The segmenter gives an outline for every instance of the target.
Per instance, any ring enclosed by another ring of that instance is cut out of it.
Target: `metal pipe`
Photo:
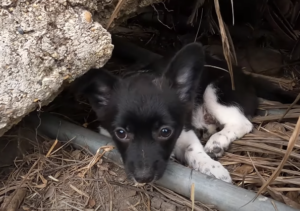
[[[189,198],[191,190],[191,186],[194,182],[195,190],[195,200],[199,201],[205,204],[211,204],[216,206],[221,211],[272,211],[276,210],[283,211],[296,211],[297,209],[292,208],[282,203],[260,195],[255,201],[251,201],[255,196],[254,192],[229,184],[222,181],[200,173],[183,166],[170,161],[163,176],[156,184],[171,190],[179,194]],[[25,118],[25,123],[31,127],[37,129],[38,133],[42,134],[50,138],[57,139],[64,142],[72,140],[70,143],[74,144],[76,146],[87,147],[94,154],[100,147],[113,144],[112,140],[95,132],[69,122],[48,113],[39,113],[34,112]],[[122,160],[117,150],[113,150],[108,152],[105,157],[114,162],[122,165]]]

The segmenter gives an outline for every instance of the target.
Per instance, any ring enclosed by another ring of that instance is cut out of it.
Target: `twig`
[[[152,4],[151,5],[156,13],[157,15],[157,20],[163,25],[169,29],[172,29],[174,27],[171,27],[165,24],[161,21],[159,17],[159,13],[155,6]]]
[[[286,115],[293,107],[296,103],[297,104],[300,99],[300,93],[299,93],[294,101],[288,108],[282,116],[278,121],[279,122],[283,121],[282,120]]]
[[[290,79],[279,78],[265,75],[261,74],[254,73],[244,70],[243,71],[244,73],[249,74],[255,77],[258,77],[270,80],[271,81],[279,83],[286,83],[288,84],[293,83],[294,80]]]
[[[19,184],[17,188],[23,187],[21,186],[26,182],[28,178],[35,166],[39,163],[40,159],[39,157],[39,159],[35,161],[35,162],[31,167],[27,173],[24,177],[20,184]],[[14,191],[13,195],[8,202],[8,206],[10,204],[12,199],[13,199],[15,194],[17,193],[15,192]]]
[[[271,200],[271,202],[275,210],[275,211],[279,211],[276,204],[275,204],[273,200]]]
[[[235,23],[234,10],[234,5],[233,0],[231,0],[232,14],[232,21],[233,27]]]
[[[192,205],[192,211],[194,211],[195,203],[195,185],[196,184],[192,183],[191,188],[191,195],[190,199],[192,203],[191,207]]]
[[[195,43],[196,41],[198,36],[198,32],[199,33],[202,21],[203,13],[203,7],[201,11],[201,16],[199,24],[196,35],[194,41]]]
[[[74,136],[74,137],[65,143],[57,149],[55,151],[51,152],[51,155],[55,154],[57,152],[68,144],[76,138],[76,136]],[[57,138],[55,142],[58,141]]]
[[[109,191],[109,199],[110,197],[109,203],[110,201],[109,205],[110,209],[108,210],[112,211],[113,206],[112,199],[113,201],[113,196],[112,192],[111,187],[105,178],[105,176],[103,179],[107,186]]]
[[[57,144],[58,142],[57,138],[54,142],[46,155],[46,157],[49,157],[51,153]]]
[[[166,197],[173,201],[177,202],[177,203],[182,205],[185,206],[192,208],[192,206],[189,200],[186,199],[175,193],[171,191],[168,191],[172,193],[165,192],[164,188],[156,186],[151,185],[155,190],[162,194]],[[194,210],[197,211],[204,211],[204,209],[203,209],[198,206],[194,205]],[[181,200],[178,200],[179,199]]]
[[[229,53],[230,53],[230,58],[234,59],[233,60],[234,65],[238,65],[237,57],[236,54],[235,49],[232,38],[231,38],[229,29],[228,29],[227,25],[224,25],[224,26],[226,33],[228,36],[227,35],[229,45],[231,50]]]
[[[108,29],[117,15],[123,5],[126,1],[127,0],[119,0],[119,1],[109,20],[108,19],[107,29]]]
[[[197,12],[200,7],[204,4],[205,0],[197,0],[195,3],[194,8],[191,15],[190,16],[187,22],[189,24],[193,25],[192,23],[194,20]],[[202,10],[203,12],[203,7]]]
[[[214,0],[216,14],[217,14],[219,25],[221,35],[223,51],[224,53],[225,59],[227,63],[231,79],[232,90],[235,90],[234,79],[232,67],[232,62],[230,56],[230,46],[228,40],[228,36],[227,38],[226,32],[221,14],[220,9],[219,2],[218,0]]]
[[[85,169],[85,170],[81,175],[81,177],[85,177],[84,176],[87,172],[90,169],[102,158],[105,153],[110,151],[114,149],[114,147],[112,146],[104,146],[99,148],[94,156],[90,162],[87,166],[79,169],[76,171],[81,171]],[[104,150],[103,151],[100,155],[100,150]]]
[[[166,6],[164,2],[159,2],[162,4],[163,4],[164,7],[167,12],[173,12],[175,10],[169,10]]]
[[[256,123],[260,123],[264,121],[272,121],[277,120],[281,117],[283,116],[281,115],[271,115],[267,116],[257,116],[251,119],[251,122]],[[299,113],[290,113],[286,114],[284,118],[297,118],[299,117]]]
[[[68,202],[62,201],[64,204],[74,209],[79,211],[83,211],[83,210],[76,207],[67,203]]]
[[[7,205],[6,207],[6,211],[13,211],[18,210],[18,209],[22,202],[25,197],[27,190],[27,188],[20,188],[15,191],[15,194],[12,195],[10,201]]]
[[[80,190],[71,184],[69,184],[70,187],[79,194],[84,196],[88,198],[89,199],[90,198],[88,194]]]
[[[223,68],[217,66],[209,65],[204,65],[204,67],[208,67],[217,69],[222,70],[226,72],[230,72],[229,71]]]

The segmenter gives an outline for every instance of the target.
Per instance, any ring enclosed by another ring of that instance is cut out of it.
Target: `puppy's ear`
[[[192,43],[185,46],[180,50],[175,55],[170,62],[164,75],[170,82],[172,87],[177,90],[180,100],[184,102],[189,102],[193,100],[200,78],[204,68],[204,51],[202,45],[199,43]]]
[[[88,98],[89,101],[93,109],[97,114],[99,118],[102,116],[101,114],[103,110],[103,106],[104,108],[108,103],[110,99],[113,89],[116,83],[119,79],[115,76],[108,72],[103,69],[91,69],[86,73],[82,76],[78,78],[73,82],[72,87],[71,89],[77,93],[81,94]]]

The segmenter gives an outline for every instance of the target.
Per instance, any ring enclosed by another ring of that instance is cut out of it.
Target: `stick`
[[[7,201],[9,202],[6,207],[5,210],[8,211],[14,211],[18,210],[20,206],[26,195],[27,189],[28,188],[19,188],[21,189],[17,189],[14,194],[11,195],[12,198],[9,200]]]

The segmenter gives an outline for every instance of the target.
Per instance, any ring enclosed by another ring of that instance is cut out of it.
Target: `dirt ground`
[[[151,210],[174,211],[186,211],[191,210],[192,203],[188,200],[162,187],[151,185],[146,185],[142,187],[137,187],[127,180],[124,170],[120,167],[102,158],[95,162],[93,161],[97,158],[84,150],[74,149],[71,145],[61,143],[56,140],[49,140],[36,135],[35,131],[19,126],[3,137],[0,143],[6,146],[1,146],[2,151],[1,156],[1,183],[0,196],[1,207],[3,208],[9,204],[17,206],[23,200],[19,210],[79,210],[92,211],[101,210],[105,211],[116,210],[125,211],[130,210],[147,211]],[[217,210],[210,206],[204,205],[197,203],[194,210]],[[20,157],[15,159],[16,154]]]

